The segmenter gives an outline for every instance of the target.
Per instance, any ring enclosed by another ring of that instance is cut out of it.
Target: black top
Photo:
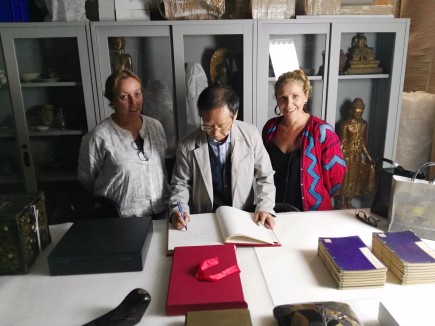
[[[224,205],[228,206],[232,206],[231,175],[231,158],[230,154],[226,160],[225,164],[222,164],[219,159],[215,154],[209,143],[209,153],[211,170],[213,187],[213,212],[215,212],[217,208]]]
[[[276,203],[286,203],[291,204],[296,207],[301,211],[303,211],[301,188],[300,165],[300,158],[301,154],[299,149],[289,153],[284,153],[278,148],[274,142],[271,142],[267,149],[271,159],[273,169],[275,170],[274,180],[276,188]]]

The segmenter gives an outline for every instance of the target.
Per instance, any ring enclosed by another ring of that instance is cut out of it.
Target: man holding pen
[[[275,188],[273,178],[274,172],[272,168],[269,156],[263,145],[260,135],[256,127],[250,124],[236,120],[239,106],[239,100],[235,92],[229,87],[212,86],[205,89],[200,95],[198,101],[198,109],[202,122],[201,127],[181,139],[178,145],[176,160],[171,183],[172,193],[169,203],[170,221],[177,229],[183,229],[190,219],[189,214],[194,214],[215,212],[217,208],[223,205],[230,206],[247,211],[255,211],[254,220],[270,228],[274,228],[275,222],[273,218],[275,199]]]

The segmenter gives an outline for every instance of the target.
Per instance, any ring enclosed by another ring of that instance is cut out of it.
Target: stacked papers
[[[323,238],[319,238],[318,253],[330,273],[336,282],[339,289],[349,288],[372,287],[383,287],[385,283],[387,269],[385,265],[375,257],[370,250],[358,236],[348,236],[350,237]]]
[[[398,232],[373,233],[372,240],[373,252],[391,271],[403,284],[411,284],[435,282],[435,251],[425,244],[416,234],[411,231],[402,231]]]

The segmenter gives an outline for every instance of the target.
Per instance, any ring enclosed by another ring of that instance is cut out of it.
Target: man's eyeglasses
[[[141,146],[142,148],[139,148],[135,140],[131,144],[132,148],[137,151],[138,156],[141,161],[148,161],[149,159],[145,152],[144,151],[142,146]]]
[[[371,215],[367,216],[365,212],[360,210],[359,211],[355,211],[355,216],[361,221],[372,226],[377,227],[378,223],[380,220],[375,218],[372,216]]]
[[[201,125],[201,130],[205,131],[206,132],[210,132],[215,131],[224,134],[231,129],[230,125],[232,125],[233,120],[231,120],[228,124],[223,127],[218,127],[203,125]]]

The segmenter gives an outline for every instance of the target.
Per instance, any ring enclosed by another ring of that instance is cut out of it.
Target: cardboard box
[[[419,0],[421,1],[402,0],[400,14],[401,18],[410,18],[410,26],[408,50],[407,55],[406,70],[404,84],[404,91],[408,92],[417,91],[424,91],[435,95],[435,44],[433,34],[435,27],[435,20],[430,18],[435,16],[435,1],[431,0]]]
[[[252,0],[252,18],[257,19],[288,19],[292,18],[295,14],[295,0],[288,1],[290,0]]]
[[[51,242],[51,238],[48,226],[45,205],[44,193],[40,192],[38,193],[29,193],[4,195],[0,195],[0,274],[23,274],[28,273],[30,267],[34,262],[39,253]]]
[[[150,20],[150,11],[148,10],[117,10],[115,11],[116,19],[117,21],[134,20]]]
[[[142,271],[144,265],[153,231],[152,219],[149,215],[148,217],[114,218],[107,218],[80,220],[74,223],[61,239],[49,255],[48,260],[49,269],[51,275],[61,275],[107,273],[137,271]]]

